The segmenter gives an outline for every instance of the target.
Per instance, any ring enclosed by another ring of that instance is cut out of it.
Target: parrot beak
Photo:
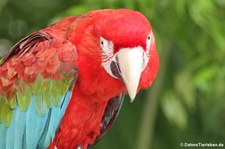
[[[132,103],[137,93],[137,91],[139,84],[140,78],[143,70],[144,56],[143,58],[144,52],[143,48],[139,47],[134,47],[136,48],[125,48],[120,50],[117,56],[117,59],[120,71],[120,74],[122,78],[127,89],[128,93],[130,97]]]

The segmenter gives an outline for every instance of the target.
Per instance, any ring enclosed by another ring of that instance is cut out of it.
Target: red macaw
[[[123,94],[128,93],[132,102],[139,90],[149,87],[156,76],[159,65],[159,60],[156,47],[155,40],[151,27],[147,19],[140,12],[125,9],[111,10],[101,10],[91,11],[85,14],[65,18],[50,26],[49,27],[33,33],[15,44],[9,52],[0,60],[0,149],[41,149],[45,148],[52,149],[85,149],[96,143],[106,132],[112,125],[115,120],[123,101]]]

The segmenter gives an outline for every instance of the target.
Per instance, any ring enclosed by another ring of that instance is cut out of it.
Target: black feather
[[[102,121],[100,127],[100,135],[96,138],[95,143],[88,146],[88,148],[90,148],[101,140],[102,138],[113,125],[118,115],[123,103],[124,98],[124,94],[122,92],[120,95],[108,101],[108,103],[103,116],[102,119]]]

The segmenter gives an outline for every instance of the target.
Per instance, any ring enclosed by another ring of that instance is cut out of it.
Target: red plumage
[[[16,79],[21,76],[28,83],[34,82],[37,78],[37,74],[41,72],[44,78],[48,78],[61,79],[56,70],[65,71],[69,70],[63,66],[63,62],[67,64],[66,66],[75,66],[77,63],[78,77],[75,86],[72,92],[72,97],[56,133],[55,137],[52,141],[48,148],[53,149],[56,147],[59,149],[73,149],[79,146],[86,149],[89,144],[93,144],[100,133],[100,126],[108,101],[122,93],[127,93],[127,87],[123,80],[112,77],[108,73],[103,67],[102,60],[102,52],[99,42],[101,36],[114,43],[114,55],[118,54],[123,48],[131,48],[142,47],[144,53],[148,51],[149,58],[146,66],[141,74],[139,84],[137,89],[138,91],[144,88],[148,88],[152,83],[156,76],[159,65],[159,60],[155,43],[154,35],[150,34],[152,29],[147,19],[141,13],[125,9],[117,10],[99,10],[76,16],[63,19],[47,28],[39,31],[39,33],[43,34],[48,38],[55,39],[50,42],[43,42],[36,46],[35,43],[40,42],[41,38],[35,39],[35,35],[29,35],[30,43],[26,50],[33,50],[33,52],[25,53],[21,61],[15,56],[9,60],[8,64],[1,67],[0,74],[5,74],[7,78],[0,78],[0,96],[2,90],[9,96],[15,95],[12,88],[12,84],[18,86]],[[151,42],[150,49],[146,48],[146,39],[149,34],[151,35]],[[70,50],[72,43],[76,48],[78,57],[74,59],[75,52]],[[26,45],[27,39],[21,41],[21,46]],[[6,59],[10,58],[10,54],[4,58]],[[51,48],[51,51],[46,49],[46,47]],[[65,44],[61,41],[70,42]],[[17,70],[17,74],[13,69]]]
[[[111,10],[94,11],[75,17],[69,17],[53,25],[49,30],[55,30],[55,28],[59,28],[65,30],[66,36],[76,47],[79,55],[78,60],[78,79],[73,94],[72,99],[69,105],[61,123],[59,129],[53,142],[53,144],[57,144],[57,148],[73,148],[81,143],[83,148],[86,148],[88,144],[94,143],[95,139],[99,134],[99,128],[106,105],[109,99],[118,95],[122,92],[126,92],[126,88],[123,82],[110,77],[103,69],[101,65],[101,55],[98,49],[100,48],[98,44],[99,36],[103,36],[108,39],[113,41],[119,48],[128,46],[133,47],[140,43],[144,45],[147,34],[151,31],[151,27],[145,17],[138,12],[120,9],[115,11]],[[146,69],[142,74],[138,90],[149,87],[153,80],[155,79],[159,64],[158,57],[155,44],[152,43],[151,58]]]

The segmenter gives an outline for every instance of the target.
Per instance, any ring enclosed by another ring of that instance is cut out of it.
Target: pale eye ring
[[[102,37],[100,37],[100,45],[102,49],[102,50],[106,55],[110,55],[113,54],[114,45],[113,45],[112,41],[110,41]]]
[[[149,49],[150,47],[151,41],[151,37],[150,33],[147,37],[146,42],[146,48]]]

